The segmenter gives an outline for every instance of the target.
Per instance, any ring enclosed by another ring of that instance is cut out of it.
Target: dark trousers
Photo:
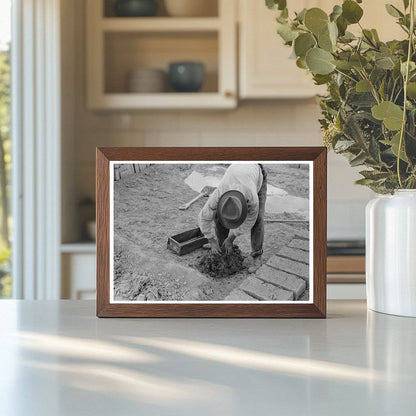
[[[264,232],[264,225],[265,207],[267,195],[267,174],[265,170],[261,164],[260,166],[262,171],[263,177],[263,182],[261,187],[258,193],[259,203],[259,210],[257,219],[254,225],[251,230],[251,250],[252,248],[251,256],[256,257],[263,254]],[[215,219],[215,230],[218,241],[220,246],[221,246],[229,234],[229,229],[225,228],[221,223],[217,216]]]

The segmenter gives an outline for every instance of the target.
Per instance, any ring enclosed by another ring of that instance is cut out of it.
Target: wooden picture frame
[[[97,297],[96,312],[98,317],[188,317],[243,318],[326,318],[326,248],[327,204],[326,188],[327,182],[327,150],[323,147],[244,147],[228,148],[224,147],[188,148],[97,148],[96,154],[97,248]],[[110,166],[116,161],[142,163],[156,161],[190,163],[200,161],[236,162],[246,161],[263,163],[295,161],[311,163],[311,181],[313,191],[311,207],[313,221],[310,233],[313,239],[311,245],[313,262],[311,267],[312,283],[309,290],[312,294],[310,302],[304,303],[287,303],[201,302],[197,303],[187,302],[115,303],[110,301],[110,185]]]

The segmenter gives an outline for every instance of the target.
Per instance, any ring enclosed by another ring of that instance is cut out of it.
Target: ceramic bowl
[[[135,93],[159,93],[167,91],[167,76],[165,71],[159,69],[143,68],[139,68],[134,70],[129,73],[128,82],[128,91]]]
[[[123,17],[148,17],[157,15],[158,4],[158,0],[117,0],[115,4],[115,12],[116,16]]]
[[[174,62],[169,65],[169,80],[172,87],[176,92],[196,92],[200,90],[204,82],[205,78],[205,68],[203,63],[197,62]]]

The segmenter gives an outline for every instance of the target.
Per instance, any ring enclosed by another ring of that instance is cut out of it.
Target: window
[[[10,177],[11,161],[10,114],[10,54],[11,32],[11,0],[0,0],[0,298],[7,298],[12,296],[11,266],[10,264],[11,252],[10,229],[11,224],[10,209]]]

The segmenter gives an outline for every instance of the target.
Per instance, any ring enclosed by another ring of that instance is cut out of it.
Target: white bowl
[[[196,17],[217,16],[217,0],[164,0],[166,10],[169,16],[178,17]]]
[[[167,88],[167,75],[165,71],[157,69],[141,68],[129,72],[128,80],[128,91],[136,93],[158,93],[165,92]]]

